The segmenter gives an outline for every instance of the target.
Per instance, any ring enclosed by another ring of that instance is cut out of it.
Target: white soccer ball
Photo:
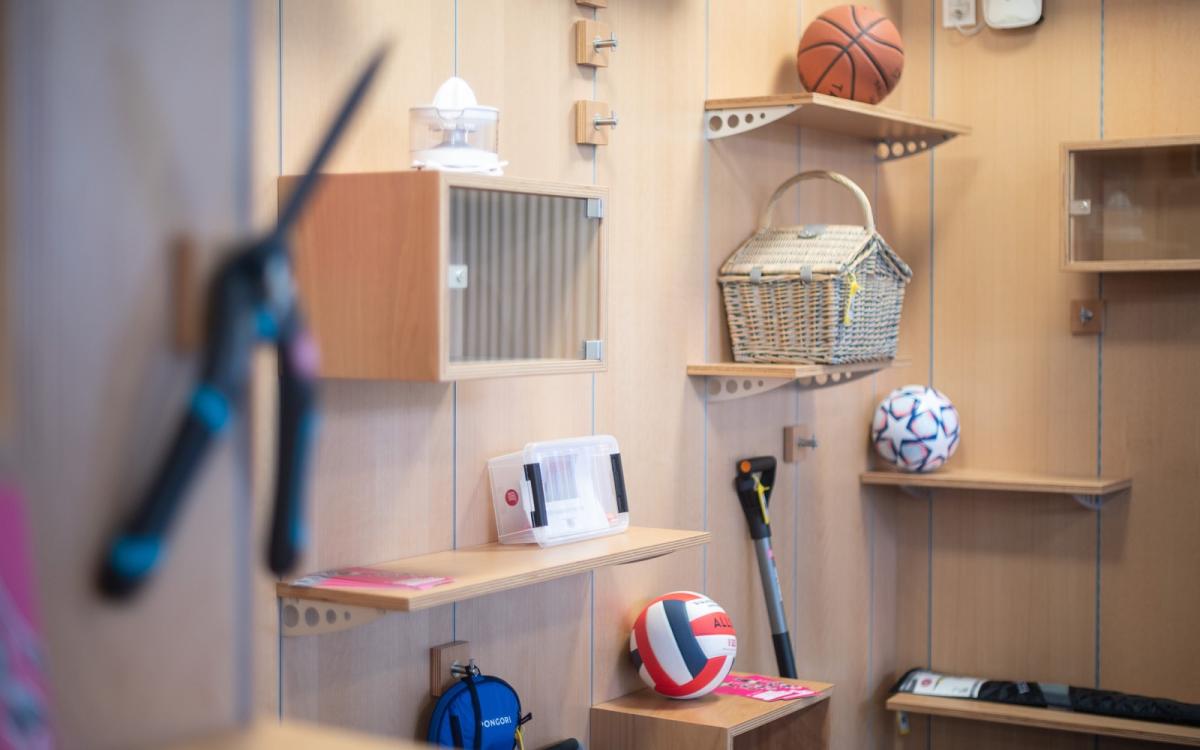
[[[634,665],[643,681],[661,695],[677,699],[689,699],[701,697],[716,688],[732,668],[737,650],[736,632],[728,615],[720,605],[703,594],[687,591],[676,591],[657,598],[645,607],[635,622],[630,634],[630,652]]]
[[[872,421],[871,438],[879,456],[906,472],[928,472],[940,468],[954,453],[958,445],[960,432],[958,412],[948,398],[934,388],[920,385],[908,385],[894,391],[879,404]]]

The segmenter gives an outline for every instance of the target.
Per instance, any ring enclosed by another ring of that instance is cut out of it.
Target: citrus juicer
[[[500,175],[506,162],[500,161],[498,153],[498,130],[499,112],[498,108],[479,105],[471,88],[463,78],[451,77],[439,87],[431,105],[410,108],[410,129],[412,164],[413,168]]]

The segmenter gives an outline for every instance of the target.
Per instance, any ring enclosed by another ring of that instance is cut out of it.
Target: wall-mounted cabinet
[[[604,370],[606,303],[605,188],[433,171],[328,175],[295,232],[295,268],[303,302],[322,353],[321,375],[333,378],[445,381],[475,378]],[[280,179],[280,196],[287,195],[295,178]]]
[[[1061,156],[1064,185],[1063,214],[1063,268],[1070,271],[1139,271],[1200,270],[1200,136],[1146,139],[1134,139],[1063,144]]]

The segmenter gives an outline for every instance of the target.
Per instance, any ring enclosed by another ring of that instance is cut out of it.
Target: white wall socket
[[[943,28],[965,27],[969,28],[976,25],[976,0],[943,0]]]

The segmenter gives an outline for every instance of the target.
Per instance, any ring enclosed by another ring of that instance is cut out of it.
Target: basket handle
[[[813,179],[829,179],[843,186],[854,195],[863,211],[865,220],[865,226],[869,234],[875,233],[875,228],[872,209],[867,197],[860,187],[847,177],[839,173],[820,170],[802,172],[793,176],[781,184],[774,192],[760,215],[758,227],[759,231],[771,228],[772,216],[776,204],[785,192],[792,186],[801,181]]]

